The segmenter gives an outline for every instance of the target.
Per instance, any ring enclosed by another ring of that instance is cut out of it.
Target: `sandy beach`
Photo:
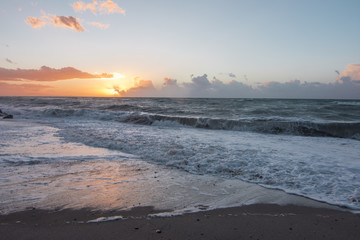
[[[291,205],[285,206],[266,204],[261,204],[233,208],[219,209],[168,217],[157,217],[154,209],[149,207],[137,208],[130,211],[106,211],[92,211],[88,209],[76,210],[38,210],[34,209],[0,216],[0,239],[128,239],[355,239],[360,239],[360,216],[349,212],[318,208],[304,207]]]

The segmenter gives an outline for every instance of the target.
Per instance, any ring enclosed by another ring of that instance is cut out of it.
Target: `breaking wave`
[[[294,118],[274,117],[253,118],[233,119],[209,118],[178,116],[171,116],[138,112],[119,111],[118,106],[116,111],[85,109],[76,110],[72,109],[65,110],[63,109],[47,109],[42,114],[48,117],[56,117],[60,118],[69,117],[81,117],[109,121],[115,121],[134,124],[148,125],[181,126],[214,130],[244,131],[271,134],[281,134],[301,136],[326,137],[330,137],[347,138],[360,140],[360,122],[348,122],[342,121],[322,122],[308,121]],[[121,109],[128,108],[128,106],[122,106]]]

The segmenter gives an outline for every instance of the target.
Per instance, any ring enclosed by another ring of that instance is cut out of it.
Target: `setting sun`
[[[104,89],[103,91],[106,95],[115,96],[120,96],[118,92],[114,89],[111,89],[107,88],[109,89]]]

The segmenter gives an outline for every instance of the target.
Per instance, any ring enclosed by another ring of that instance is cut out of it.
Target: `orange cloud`
[[[46,15],[44,11],[43,13],[43,17],[47,19],[49,23],[57,27],[67,28],[75,30],[79,32],[81,32],[85,30],[81,24],[79,23],[79,19],[75,17],[69,16],[64,16],[50,15],[52,14]]]
[[[47,15],[43,10],[42,12],[43,16],[40,18],[33,17],[29,16],[27,20],[25,22],[30,25],[34,28],[39,28],[45,26],[46,24],[50,24],[54,26],[59,27],[71,29],[81,32],[85,30],[83,26],[80,23],[78,18],[70,16],[64,16],[50,15],[52,14]]]
[[[104,24],[97,22],[91,22],[90,24],[94,26],[96,26],[102,29],[106,29],[110,27],[110,25],[108,24]]]
[[[110,78],[114,76],[111,74],[105,73],[98,75],[92,74],[78,70],[72,67],[67,67],[59,69],[56,69],[45,66],[43,66],[39,69],[12,69],[0,68],[0,81],[20,81],[24,80],[37,81],[55,81],[71,79],[83,79],[104,78]]]
[[[124,15],[125,15],[125,10],[121,8],[115,3],[111,0],[103,1],[99,3],[95,0],[92,1],[94,2],[90,3],[85,3],[81,1],[75,2],[72,6],[75,12],[90,10],[94,15],[97,15],[97,12],[104,14],[120,13]]]
[[[341,79],[345,77],[350,77],[351,80],[360,80],[360,64],[350,64],[346,66],[346,70],[341,73],[338,77],[338,79],[341,83],[342,80]]]
[[[124,15],[125,15],[125,10],[124,10],[121,8],[115,3],[111,0],[108,0],[108,1],[100,3],[100,5],[99,10],[104,13],[120,13]]]
[[[40,28],[46,25],[47,24],[45,20],[43,19],[29,16],[27,20],[24,22],[30,25],[34,28]]]
[[[98,3],[96,0],[94,0],[93,3],[87,3],[87,4],[83,2],[79,1],[74,3],[72,6],[74,10],[74,11],[78,12],[81,11],[85,11],[89,9],[89,10],[93,12],[94,15],[96,15],[97,8],[96,7]]]

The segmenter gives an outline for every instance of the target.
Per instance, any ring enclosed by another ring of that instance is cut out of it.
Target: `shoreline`
[[[167,217],[157,217],[156,214],[163,212],[150,207],[137,207],[127,211],[103,211],[88,209],[74,210],[70,209],[56,210],[40,210],[36,209],[12,213],[5,215],[0,215],[0,239],[128,239],[360,239],[360,215],[345,211],[322,208],[318,208],[294,205],[287,205],[283,206],[272,204],[255,204],[238,207],[224,208]],[[113,221],[105,221],[103,217],[113,217]],[[88,223],[91,219],[95,223]]]
[[[193,174],[171,167],[157,165],[145,162],[131,155],[106,149],[92,147],[82,144],[62,141],[56,134],[57,130],[53,127],[30,124],[16,121],[9,124],[3,129],[26,132],[26,136],[20,142],[18,136],[10,131],[6,138],[8,147],[3,149],[5,153],[16,156],[21,153],[30,158],[43,158],[51,160],[37,163],[24,162],[7,166],[4,175],[10,181],[2,183],[0,198],[0,239],[166,239],[360,239],[360,214],[355,214],[352,210],[280,190],[270,188],[236,179],[230,179],[219,176]],[[82,161],[85,156],[96,156],[86,161]],[[110,216],[110,221],[101,222]],[[52,158],[60,161],[51,162]],[[32,138],[28,137],[33,132]]]

